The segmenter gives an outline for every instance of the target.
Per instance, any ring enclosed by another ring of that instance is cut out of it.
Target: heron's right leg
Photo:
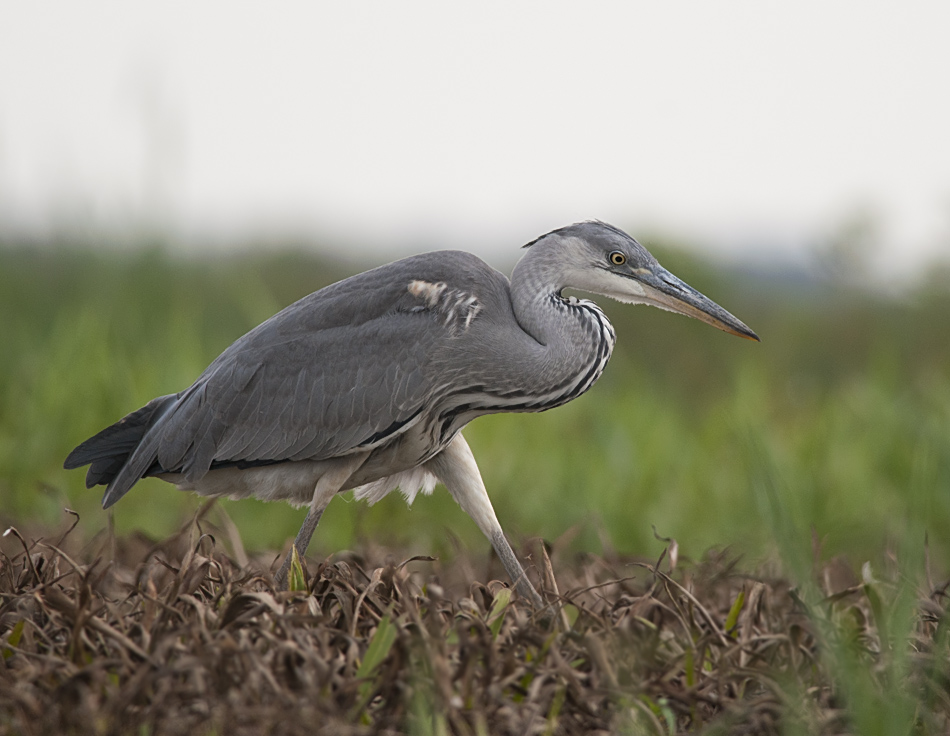
[[[445,449],[425,465],[443,483],[461,507],[476,523],[492,544],[502,563],[520,595],[528,599],[538,608],[544,607],[545,603],[531,583],[506,538],[496,517],[473,455],[463,436],[459,433]]]
[[[360,454],[341,458],[326,472],[317,481],[308,513],[294,541],[298,556],[302,558],[305,553],[325,509],[334,496],[343,488],[346,482],[368,457],[369,453]],[[287,588],[287,578],[293,555],[293,548],[287,555],[275,576],[277,587],[282,590]]]

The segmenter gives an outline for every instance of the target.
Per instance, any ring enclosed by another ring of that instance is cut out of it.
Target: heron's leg
[[[541,608],[546,604],[532,585],[505,536],[495,514],[473,455],[467,443],[461,434],[457,434],[449,446],[426,464],[427,468],[436,475],[463,509],[475,522],[490,541],[519,594],[531,601],[536,607]]]
[[[294,545],[299,557],[303,557],[324,511],[331,500],[344,486],[346,482],[365,460],[369,453],[340,458],[336,465],[323,474],[317,482],[308,513],[294,541]],[[293,558],[293,549],[287,555],[275,576],[277,587],[282,590],[286,589],[289,569]]]

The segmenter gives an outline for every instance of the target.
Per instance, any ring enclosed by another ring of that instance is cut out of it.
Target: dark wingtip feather
[[[86,477],[86,487],[91,488],[97,485],[107,485],[110,480],[114,478],[124,464],[128,456],[126,454],[95,461],[91,464]]]
[[[97,485],[109,485],[114,481],[162,410],[176,396],[172,395],[157,398],[113,424],[105,428],[73,449],[64,461],[64,469],[74,469],[90,464],[86,477],[86,487],[91,488]],[[126,490],[117,494],[111,493],[112,499],[108,504],[104,498],[104,506],[112,505]]]
[[[70,470],[78,468],[90,463],[90,459],[84,459],[88,449],[87,445],[96,437],[94,437],[82,443],[72,450],[66,458],[63,465],[64,469]]]
[[[145,432],[151,411],[144,417],[140,415],[147,406],[128,415],[118,422],[105,428],[73,449],[64,462],[64,469],[73,469],[113,458],[120,455],[128,455],[137,446]]]
[[[116,488],[109,487],[104,494],[102,500],[102,508],[107,509],[116,503],[125,493],[128,489],[120,493],[116,492]]]

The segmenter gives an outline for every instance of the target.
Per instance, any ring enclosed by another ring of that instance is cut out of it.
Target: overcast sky
[[[918,262],[950,251],[950,2],[574,2],[211,3],[47,2],[0,0],[0,229],[42,232],[54,222],[110,227],[160,223],[188,245],[210,235],[223,239],[268,232],[337,237],[398,253],[439,246],[464,247],[489,255],[577,219],[600,218],[638,232],[667,233],[725,253],[784,259],[805,249],[860,213],[871,213],[880,227],[884,263]]]

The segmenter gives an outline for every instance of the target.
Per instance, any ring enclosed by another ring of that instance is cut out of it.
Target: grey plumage
[[[606,315],[592,302],[561,296],[566,287],[686,313],[737,335],[758,339],[743,323],[665,271],[641,245],[621,231],[603,223],[587,222],[556,230],[531,242],[510,280],[471,254],[448,250],[407,258],[338,282],[299,300],[231,344],[186,391],[158,398],[81,444],[66,458],[67,469],[90,464],[86,486],[107,485],[102,504],[110,507],[141,478],[154,475],[204,495],[261,498],[311,506],[296,544],[302,555],[324,507],[335,493],[356,487],[358,496],[374,502],[398,486],[411,499],[420,489],[428,493],[439,479],[490,538],[520,592],[540,602],[502,534],[471,454],[458,431],[478,415],[507,411],[540,411],[560,405],[587,391],[603,371],[616,339]],[[285,575],[290,556],[277,576]]]

